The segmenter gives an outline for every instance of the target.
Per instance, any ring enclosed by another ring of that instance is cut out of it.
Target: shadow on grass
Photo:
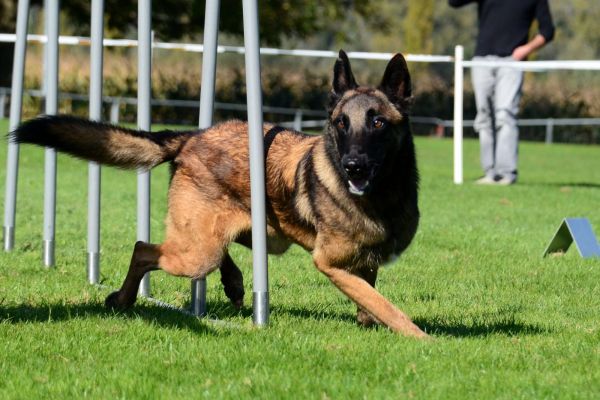
[[[319,320],[335,320],[344,321],[352,323],[356,323],[356,314],[343,312],[343,313],[320,309],[302,308],[298,308],[294,307],[273,305],[271,309],[273,313],[286,314],[295,318]]]
[[[483,323],[474,323],[470,324],[433,322],[420,319],[416,319],[415,323],[430,334],[435,336],[440,335],[459,337],[474,337],[496,335],[514,336],[535,335],[547,334],[550,330],[536,325],[511,321],[503,321]]]
[[[198,334],[227,335],[234,333],[230,330],[217,330],[213,324],[207,320],[184,314],[180,310],[172,309],[142,301],[127,311],[119,312],[108,309],[101,303],[65,304],[16,305],[12,306],[0,305],[0,323],[9,324],[32,323],[51,323],[86,318],[122,319],[123,320],[140,318],[158,326],[175,329],[185,329]],[[531,324],[517,322],[509,318],[497,321],[464,323],[460,322],[449,322],[427,319],[415,319],[414,322],[422,329],[434,336],[471,337],[481,337],[500,334],[507,336],[539,335],[549,333],[549,329]],[[309,319],[316,321],[340,321],[356,325],[356,314],[348,312],[339,312],[327,310],[274,305],[270,308],[272,313],[282,315],[286,314],[294,318]],[[237,311],[226,301],[217,301],[207,303],[208,318],[217,320],[227,326],[227,319],[238,317],[251,318],[253,310],[248,305]],[[381,325],[364,329],[385,329]]]
[[[107,308],[101,303],[63,304],[59,303],[51,304],[29,305],[25,304],[12,306],[0,305],[0,323],[9,324],[32,323],[51,323],[92,317],[110,319],[118,318],[123,320],[139,318],[162,327],[177,329],[185,329],[198,334],[216,334],[221,335],[228,334],[226,330],[217,330],[208,321],[189,315],[183,314],[181,310],[173,309],[145,302],[139,302],[129,310],[121,312],[114,311]],[[227,315],[239,315],[239,312],[224,304],[216,304],[208,303],[209,310],[216,309],[221,310],[219,317]],[[251,310],[247,313],[251,315]]]
[[[567,187],[583,188],[596,189],[600,189],[600,183],[594,182],[548,182],[544,183],[527,183],[524,185],[531,186],[556,187],[560,188]]]
[[[429,334],[435,336],[470,337],[481,337],[493,335],[517,336],[546,334],[550,331],[546,328],[531,324],[521,323],[515,321],[508,318],[503,321],[480,323],[447,323],[439,321],[433,321],[429,319],[415,319],[414,323]],[[356,325],[356,317],[355,313],[336,312],[320,310],[314,310],[303,308],[297,308],[286,306],[274,306],[272,309],[274,313],[288,314],[293,317],[304,319],[312,319],[318,321],[336,320],[345,322]],[[380,325],[376,325],[366,329],[386,329]]]

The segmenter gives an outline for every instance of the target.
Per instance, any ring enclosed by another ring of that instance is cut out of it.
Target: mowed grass
[[[421,174],[421,225],[411,248],[392,266],[381,271],[377,287],[436,339],[428,342],[401,337],[383,328],[363,329],[355,325],[355,306],[335,289],[312,265],[311,256],[296,246],[283,256],[269,258],[271,315],[269,327],[258,329],[251,324],[251,252],[234,245],[232,255],[245,273],[247,303],[239,313],[228,304],[217,273],[209,277],[208,316],[221,322],[208,322],[140,300],[130,312],[116,313],[105,309],[102,302],[111,289],[90,286],[86,280],[87,164],[63,155],[59,156],[56,230],[56,268],[46,269],[41,266],[43,150],[27,146],[21,148],[16,245],[15,251],[0,254],[0,398],[424,398],[461,399],[467,398],[600,399],[600,259],[582,260],[574,248],[561,257],[542,258],[542,252],[564,217],[586,216],[600,234],[600,146],[545,145],[537,143],[521,143],[520,183],[512,187],[482,187],[469,183],[479,175],[477,141],[465,141],[465,185],[452,184],[452,141],[417,137],[416,143]],[[102,284],[113,289],[119,287],[127,268],[136,233],[136,173],[105,168],[102,173]],[[168,169],[163,165],[152,172],[152,240],[158,243],[163,237]],[[184,308],[189,305],[189,280],[152,273],[152,296]],[[0,144],[0,169],[6,166],[6,141]],[[0,121],[0,132],[7,131],[7,121]],[[4,194],[5,174],[1,173],[0,188]]]

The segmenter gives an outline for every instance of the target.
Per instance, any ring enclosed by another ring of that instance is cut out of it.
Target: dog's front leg
[[[412,322],[408,316],[398,309],[390,302],[372,287],[368,282],[361,278],[352,274],[345,270],[331,266],[326,258],[315,252],[313,256],[317,268],[327,276],[331,281],[338,288],[359,306],[371,314],[378,320],[395,332],[401,333],[407,336],[422,338],[428,337],[428,335]]]
[[[379,323],[371,314],[361,307],[357,305],[357,323],[364,327],[370,327],[375,325]],[[378,272],[378,268],[367,268],[357,271],[356,275],[362,278],[374,288],[377,277]]]

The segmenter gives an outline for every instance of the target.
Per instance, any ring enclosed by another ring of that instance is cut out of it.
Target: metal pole
[[[454,80],[454,123],[453,127],[454,147],[454,184],[463,184],[463,91],[464,71],[463,67],[464,51],[463,46],[457,45],[455,48],[455,56],[454,65],[455,69]]]
[[[29,15],[29,0],[19,0],[18,4],[15,47],[14,52],[10,112],[9,131],[15,130],[21,122],[23,87],[26,49],[27,41],[27,27]],[[13,249],[14,243],[17,186],[18,176],[19,150],[19,144],[9,141],[8,146],[5,195],[3,236],[4,234],[4,250],[9,251]]]
[[[205,316],[207,312],[206,303],[206,278],[200,279],[191,279],[191,313],[196,316]]]
[[[47,65],[45,61],[48,55],[47,53],[48,49],[48,40],[47,42],[42,44],[43,52],[43,58],[44,62],[43,63],[41,89],[43,99],[45,102],[45,98],[47,91],[47,83],[46,85],[47,77]],[[44,22],[44,34],[48,39],[48,24]],[[48,0],[43,0],[43,9],[48,11]],[[47,23],[47,18],[46,21]]]
[[[55,149],[46,147],[45,152],[44,187],[44,213],[43,236],[43,262],[45,267],[52,267],[55,263],[55,234],[56,200],[56,160],[57,158]],[[59,0],[47,0],[46,19],[46,25],[48,34],[47,49],[47,53],[45,64],[47,66],[46,85],[47,90],[46,94],[45,113],[48,115],[56,115],[58,106],[58,59],[59,55],[58,50],[59,22]]]
[[[89,162],[88,167],[88,251],[87,263],[88,280],[91,284],[95,284],[99,283],[100,253],[100,212],[101,196],[100,192],[101,184],[101,172],[100,165],[95,162]],[[91,60],[89,117],[93,120],[102,120],[102,88],[103,66],[103,26],[104,0],[92,0],[91,21],[91,45],[90,56]]]
[[[151,0],[138,0],[138,115],[137,120],[139,129],[143,130],[150,131],[151,125],[150,105],[151,101],[151,11]],[[150,242],[150,171],[139,169],[137,173],[137,241]],[[140,284],[139,293],[143,296],[150,297],[150,276],[147,272]]]
[[[257,0],[243,0],[243,11],[245,54],[249,137],[249,149],[251,188],[252,231],[253,267],[253,320],[256,325],[267,325],[269,316],[268,275],[266,240],[265,186],[264,146],[262,112],[262,102],[259,49],[258,12]]]
[[[202,66],[202,76],[200,100],[199,121],[199,129],[211,127],[213,119],[215,82],[216,70],[216,62],[218,38],[219,14],[220,0],[206,0],[203,47]]]
[[[207,0],[205,8],[204,36],[203,41],[202,74],[199,114],[199,128],[202,129],[210,127],[213,121],[214,105],[215,78],[216,74],[216,63],[218,36],[220,0]],[[206,315],[206,278],[192,280],[191,285],[191,303],[192,313],[198,316],[202,316]]]

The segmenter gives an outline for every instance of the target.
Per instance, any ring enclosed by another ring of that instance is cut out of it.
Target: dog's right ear
[[[357,88],[358,86],[352,72],[349,60],[346,54],[343,50],[340,50],[338,58],[334,66],[334,72],[332,90],[330,96],[330,110],[336,104],[346,91]]]

